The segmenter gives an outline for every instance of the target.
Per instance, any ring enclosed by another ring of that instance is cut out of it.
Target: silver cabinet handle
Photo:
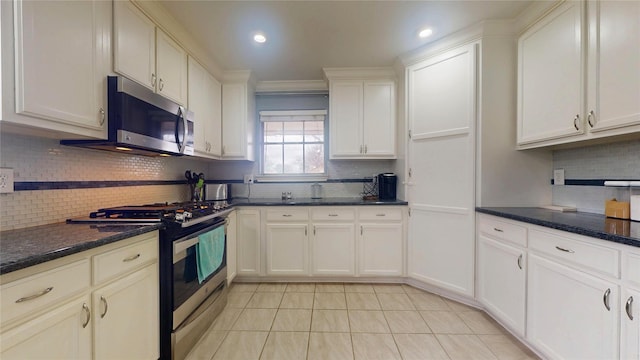
[[[307,236],[307,228],[305,225],[305,236]]]
[[[590,127],[592,128],[594,127],[594,123],[593,121],[595,118],[595,114],[593,110],[590,110],[587,116],[587,121]]]
[[[611,291],[611,290],[609,287],[604,293],[603,298],[603,302],[605,307],[609,312],[610,310],[610,306],[609,299]]]
[[[574,118],[574,127],[578,132],[579,130],[578,123],[580,119],[580,117],[578,113]]]
[[[387,215],[383,213],[379,213],[375,215],[378,217],[383,217]]]
[[[154,88],[156,85],[156,77],[155,73],[152,73],[151,76],[151,84]]]
[[[517,260],[517,264],[519,268],[519,269],[523,269],[522,264],[523,254],[520,254]]]
[[[576,252],[570,249],[567,249],[557,246],[554,247],[557,249],[557,250],[569,253],[574,253]]]
[[[494,226],[493,230],[497,232],[501,232],[501,233],[505,231],[499,228],[495,228]]]
[[[313,234],[316,235],[316,226],[314,226],[313,229]]]
[[[102,318],[104,318],[107,313],[108,309],[108,304],[106,299],[102,296],[100,298],[100,302],[103,304],[104,310],[102,314],[99,316]]]
[[[626,302],[625,307],[625,308],[627,315],[630,320],[634,320],[634,318],[632,312],[633,296],[630,296]]]
[[[105,110],[102,108],[99,109],[100,119],[99,124],[102,126],[104,124],[105,120]]]
[[[359,151],[362,155],[363,151],[363,145],[360,145],[360,151]]]
[[[292,215],[290,214],[284,214],[281,216],[286,217],[292,217]]]
[[[91,319],[91,313],[89,308],[86,303],[85,304],[84,302],[82,307],[84,312],[85,312],[86,316],[85,322],[82,325],[83,328],[87,328],[86,327],[89,323]]]
[[[225,150],[226,146],[224,145],[223,144],[221,151],[221,155],[225,155]]]
[[[360,230],[362,230],[360,232],[362,236],[363,234],[363,228],[362,225]]]
[[[139,253],[128,257],[124,259],[123,258],[123,262],[129,262],[137,259],[140,258],[141,254]]]
[[[368,152],[368,148],[366,144],[364,146],[364,153],[366,154]]]
[[[333,214],[328,214],[329,217],[337,217],[338,215],[339,214],[335,214],[331,213]]]
[[[38,298],[47,294],[53,290],[53,287],[49,287],[36,294],[20,298],[19,299],[15,301],[15,303],[19,303],[31,300]]]
[[[163,84],[164,84],[162,79],[160,77],[159,82],[159,90],[162,91],[163,89]]]

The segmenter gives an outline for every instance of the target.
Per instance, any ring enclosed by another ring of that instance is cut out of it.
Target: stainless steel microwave
[[[107,80],[108,86],[108,138],[104,140],[62,140],[60,144],[104,150],[124,152],[143,155],[194,155],[194,114],[178,104],[127,78],[118,76],[109,76]]]

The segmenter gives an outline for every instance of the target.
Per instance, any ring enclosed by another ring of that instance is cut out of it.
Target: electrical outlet
[[[0,168],[0,193],[10,193],[14,192],[14,170],[9,168]]]
[[[254,178],[253,174],[245,174],[243,178],[243,182],[246,184],[253,184],[254,182]]]
[[[565,185],[565,173],[564,169],[554,169],[553,175],[554,181],[554,185]]]

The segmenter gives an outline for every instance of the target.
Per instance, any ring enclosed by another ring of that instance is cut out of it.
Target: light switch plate
[[[14,193],[14,170],[10,168],[0,168],[0,193]]]
[[[554,181],[554,185],[565,185],[565,173],[564,169],[554,169],[553,175]]]

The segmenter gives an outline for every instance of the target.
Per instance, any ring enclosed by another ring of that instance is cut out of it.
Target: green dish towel
[[[221,226],[211,231],[198,236],[199,242],[196,247],[197,270],[199,283],[201,283],[216,270],[217,270],[222,263],[224,257],[225,247],[224,241],[225,239],[225,231],[224,226]]]

